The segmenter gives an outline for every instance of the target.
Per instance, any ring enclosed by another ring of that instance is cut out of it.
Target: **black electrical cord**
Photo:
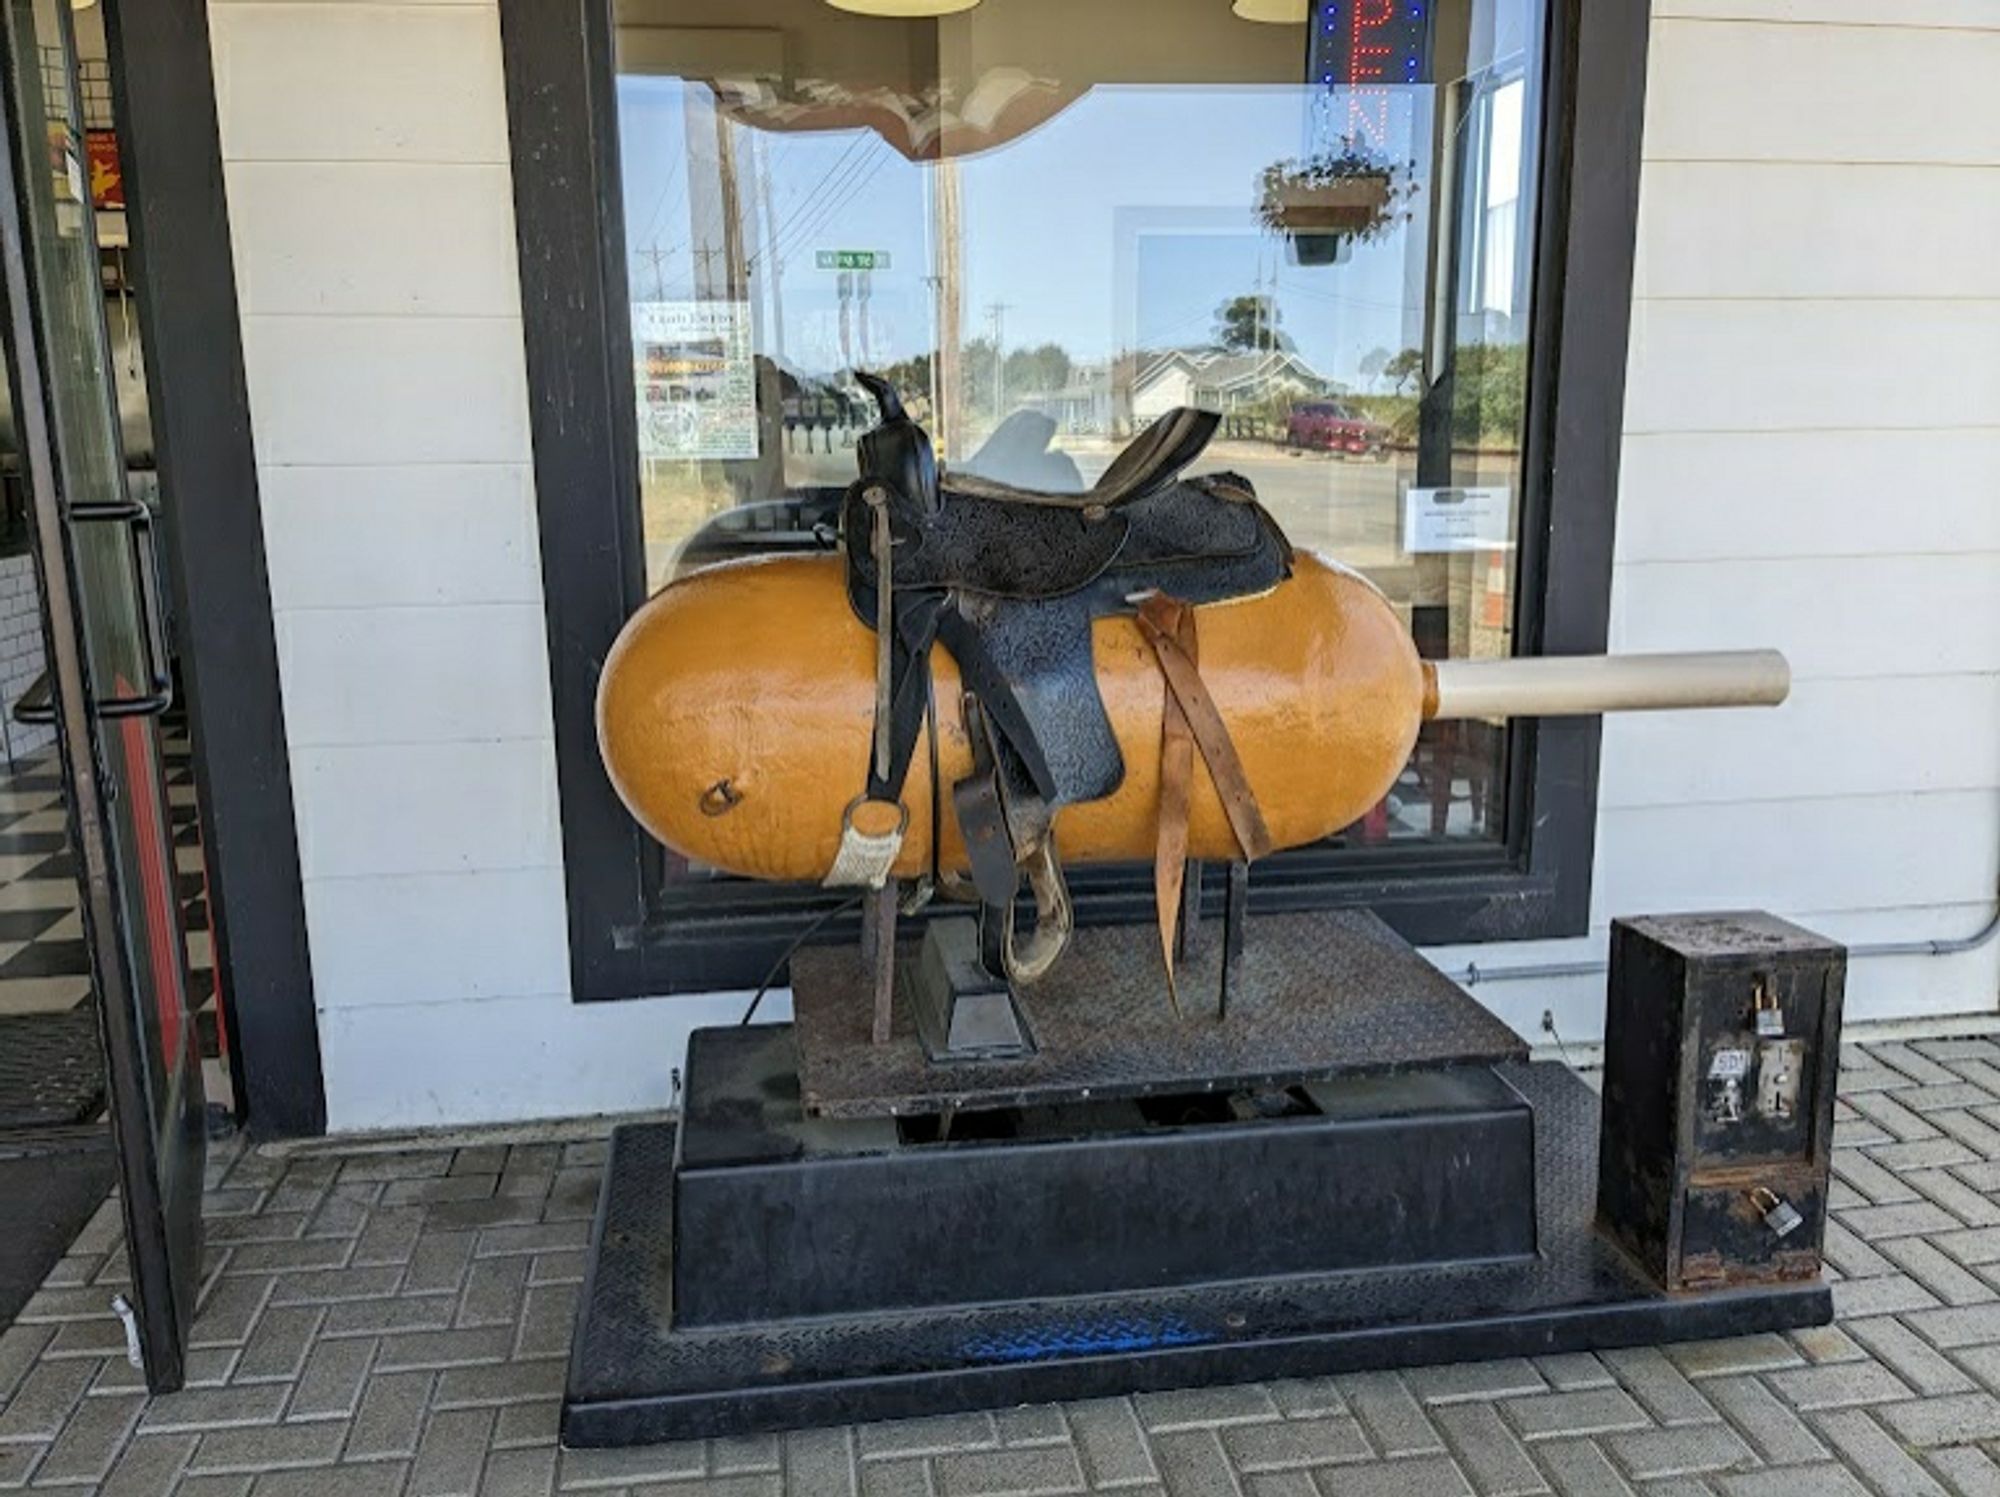
[[[755,992],[738,1024],[746,1027],[752,1020],[762,1000],[788,962],[803,944],[833,917],[857,906],[865,896],[858,894],[841,901],[825,910],[805,926],[786,948],[769,970]]]

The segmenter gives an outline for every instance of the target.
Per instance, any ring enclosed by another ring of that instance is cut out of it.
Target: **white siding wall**
[[[569,998],[560,843],[497,13],[491,3],[215,2],[210,8],[219,111],[332,1128],[336,1129],[549,1115],[663,1104],[685,1024],[716,1005],[573,1005]]]
[[[1989,910],[2000,852],[2000,503],[2000,124],[2000,20],[1986,0],[1657,0],[1612,644],[1629,650],[1777,644],[1797,668],[1795,699],[1779,712],[1623,718],[1607,728],[1593,937],[1434,954],[1487,967],[1597,956],[1612,913],[1733,904],[1770,905],[1851,941],[1960,935]],[[558,827],[497,22],[490,1],[211,0],[218,92],[332,1123],[343,1129],[662,1105],[687,1027],[735,1012],[731,1000],[570,1004]],[[2000,948],[1974,957],[1861,963],[1850,986],[1858,1017],[1994,1008]],[[1570,1039],[1596,1034],[1603,980],[1482,985],[1479,994],[1529,1033],[1549,1007]]]
[[[1767,905],[1850,943],[1966,936],[1991,914],[2000,858],[2000,265],[2000,9],[1982,0],[1655,0],[1611,646],[1633,650],[1775,645],[1790,655],[1797,684],[1778,711],[1632,716],[1607,721],[1592,939],[1433,953],[1484,967],[1601,956],[1612,915],[1691,906]],[[2000,999],[2000,942],[1975,955],[1858,960],[1849,975],[1850,1018],[1993,1010]],[[1479,995],[1528,1033],[1551,1008],[1566,1037],[1594,1037],[1601,1023],[1602,979],[1479,986]]]

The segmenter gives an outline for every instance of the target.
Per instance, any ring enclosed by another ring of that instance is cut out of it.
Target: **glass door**
[[[0,0],[0,91],[4,91],[8,147],[0,164],[0,298],[45,611],[49,670],[115,1134],[133,1282],[128,1321],[152,1391],[179,1388],[199,1269],[205,1109],[195,1025],[188,1020],[188,983],[158,721],[172,700],[172,683],[150,508],[127,493],[68,0]]]

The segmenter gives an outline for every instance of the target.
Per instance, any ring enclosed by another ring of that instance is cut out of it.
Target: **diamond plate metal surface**
[[[803,1104],[811,1114],[839,1117],[905,1115],[1175,1092],[1282,1086],[1346,1074],[1526,1058],[1524,1042],[1365,910],[1257,917],[1249,926],[1240,979],[1226,1020],[1216,1019],[1221,950],[1220,921],[1206,921],[1195,950],[1178,968],[1185,1017],[1175,1015],[1168,1000],[1156,931],[1141,926],[1085,929],[1050,976],[1019,993],[1038,1053],[1016,1060],[933,1064],[918,1041],[906,985],[917,968],[917,942],[898,946],[898,1008],[890,1042],[871,1042],[869,969],[854,949],[833,947],[802,950],[791,963]]]

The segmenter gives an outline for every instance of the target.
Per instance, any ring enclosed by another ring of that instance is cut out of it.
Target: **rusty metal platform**
[[[1527,1045],[1369,912],[1341,911],[1256,917],[1249,926],[1240,976],[1226,1021],[1216,1017],[1221,940],[1219,923],[1209,922],[1195,952],[1179,967],[1184,1018],[1169,1007],[1156,932],[1144,927],[1085,929],[1051,975],[1020,994],[1037,1053],[1027,1058],[940,1064],[929,1060],[918,1038],[905,984],[916,969],[918,942],[899,944],[897,1004],[892,1038],[884,1045],[872,1044],[869,971],[854,948],[830,947],[802,951],[792,962],[793,1003],[803,1105],[809,1114],[831,1117],[915,1115],[1170,1093],[1277,1087],[1353,1074],[1526,1059]]]

